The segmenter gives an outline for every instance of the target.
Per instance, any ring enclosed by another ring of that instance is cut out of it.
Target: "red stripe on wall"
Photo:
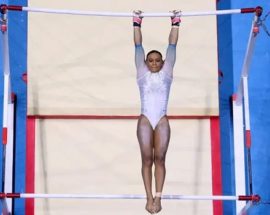
[[[222,183],[221,162],[221,156],[220,135],[220,122],[219,117],[211,117],[210,119],[211,139],[211,148],[212,168],[212,191],[213,195],[222,195]],[[218,200],[214,201],[213,202],[213,214],[216,215],[222,215],[223,213],[223,205],[222,201],[216,201]]]
[[[27,127],[26,154],[26,193],[34,193],[35,189],[34,190],[35,172],[35,119],[33,118],[27,118]],[[27,215],[34,215],[34,199],[26,199],[25,211]]]

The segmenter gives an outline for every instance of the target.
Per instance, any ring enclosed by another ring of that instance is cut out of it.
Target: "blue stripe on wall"
[[[218,59],[219,71],[222,72],[223,77],[221,80],[219,87],[219,100],[221,131],[221,148],[222,170],[222,179],[223,195],[235,195],[234,178],[234,173],[233,156],[234,152],[233,148],[232,123],[232,108],[231,97],[233,93],[233,61],[232,52],[233,47],[232,28],[231,30],[232,22],[232,16],[228,15],[224,16],[217,16],[218,26]],[[223,206],[223,215],[234,214],[235,208],[235,202],[224,201]],[[218,10],[231,9],[231,5],[230,1],[219,1],[217,7]]]
[[[16,117],[15,154],[15,192],[25,192],[25,163],[26,129],[26,85],[21,78],[23,73],[25,73],[27,69],[26,61],[27,51],[27,13],[9,12],[8,18],[9,26],[9,40],[10,58],[11,80],[12,90],[16,95],[17,100],[16,113]],[[24,214],[24,200],[22,199],[15,200],[14,209],[15,214]],[[9,2],[5,1],[0,1],[1,3],[19,5],[27,5],[27,1],[23,0],[14,0]],[[1,95],[3,95],[3,89],[1,89]]]

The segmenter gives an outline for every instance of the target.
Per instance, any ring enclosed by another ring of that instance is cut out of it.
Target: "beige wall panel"
[[[66,193],[89,194],[144,194],[144,189],[140,171],[141,162],[139,148],[136,137],[136,120],[39,120],[36,129],[35,182],[35,193]],[[209,120],[171,120],[172,135],[167,157],[167,175],[163,194],[196,195],[212,195],[210,132]],[[35,206],[36,214],[64,215],[75,214],[108,215],[112,214],[123,215],[147,214],[144,209],[145,200],[67,200],[53,199],[49,200],[35,199]],[[212,214],[212,201],[185,201],[164,200],[162,214],[166,215],[179,214],[191,215]]]
[[[138,115],[140,107],[139,94],[135,78],[134,50],[131,18],[90,17],[80,16],[29,13],[28,34],[28,115]],[[216,16],[211,17],[183,17],[180,32],[179,44],[177,50],[177,61],[174,72],[174,78],[169,105],[169,114],[180,115],[218,115],[217,59]],[[72,1],[56,0],[52,1],[42,0],[29,0],[29,6],[50,8],[121,12],[131,12],[135,9],[140,9],[146,12],[167,12],[173,9],[181,9],[185,11],[196,11],[215,10],[215,1],[211,0],[204,1],[192,0],[177,1],[153,0],[102,1],[98,0],[85,1],[81,0]],[[145,50],[158,49],[165,55],[170,27],[170,18],[144,18],[142,30]]]

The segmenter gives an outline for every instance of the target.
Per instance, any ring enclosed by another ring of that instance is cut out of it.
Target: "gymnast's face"
[[[149,70],[153,73],[159,72],[161,69],[163,65],[163,63],[162,56],[159,54],[154,52],[154,53],[149,54],[146,60],[146,64]]]

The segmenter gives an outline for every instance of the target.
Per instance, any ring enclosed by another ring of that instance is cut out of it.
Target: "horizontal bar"
[[[135,15],[131,12],[124,13],[122,12],[107,12],[91,11],[71,10],[59,9],[39,8],[27,7],[12,5],[3,5],[2,3],[1,7],[1,11],[9,10],[20,11],[34,12],[45,13],[66,14],[73,15],[97,16],[103,16],[124,17],[131,17]],[[222,15],[246,13],[255,13],[258,7],[256,8],[244,8],[240,9],[220,10],[212,11],[190,12],[181,12],[181,16],[183,17],[188,16],[199,16],[218,15]],[[143,18],[144,17],[169,17],[175,15],[171,12],[168,12],[164,13],[142,13]]]
[[[91,119],[96,120],[94,119],[101,120],[135,120],[139,119],[139,115],[29,115],[26,117],[34,119],[83,119],[88,120],[86,119]],[[211,116],[213,115],[167,115],[168,119],[209,119],[215,117],[220,117],[216,115]]]
[[[25,193],[0,193],[0,198],[45,198],[78,199],[144,199],[147,197],[144,195],[130,195],[126,194],[118,195],[107,195],[98,194],[100,195],[94,194],[57,194]],[[175,200],[213,200],[234,201],[248,201],[246,200],[255,201],[260,201],[260,197],[258,195],[248,196],[203,196],[181,195],[162,195],[162,199]]]
[[[34,12],[51,13],[62,14],[77,15],[98,16],[102,16],[123,17],[133,17],[134,14],[131,12],[124,13],[118,12],[108,12],[88,11],[68,10],[61,10],[49,9],[35,8],[23,7],[22,11]],[[187,16],[200,16],[213,15],[217,15],[234,14],[241,13],[241,10],[237,9],[235,10],[226,10],[216,11],[196,12],[182,12],[181,15],[182,17]],[[170,17],[174,15],[173,13],[167,12],[165,13],[142,13],[143,18],[144,17]]]

